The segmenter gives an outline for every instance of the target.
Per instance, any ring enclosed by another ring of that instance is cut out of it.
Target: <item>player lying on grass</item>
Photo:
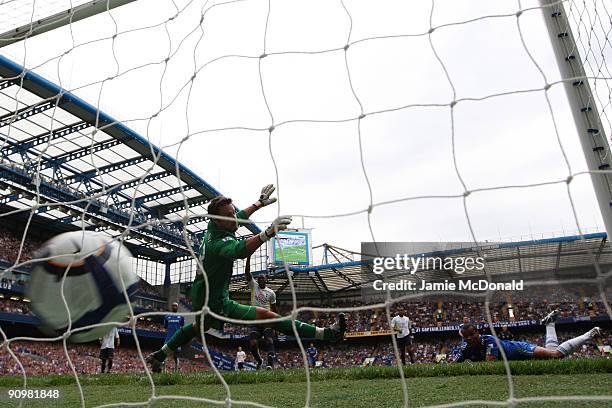
[[[229,286],[235,260],[249,257],[279,231],[287,229],[291,221],[290,217],[282,216],[275,219],[271,226],[257,235],[244,239],[236,238],[235,233],[239,227],[238,219],[247,219],[257,210],[276,201],[271,195],[275,189],[271,184],[262,189],[259,201],[237,214],[230,198],[220,196],[213,199],[208,206],[208,214],[227,218],[225,219],[211,219],[208,224],[199,255],[204,271],[198,270],[192,286],[192,302],[194,311],[200,311],[204,305],[205,289],[205,272],[208,282],[208,306],[210,310],[220,315],[231,318],[250,321],[277,318],[278,314],[264,308],[239,304],[229,298]],[[147,361],[154,372],[159,372],[167,356],[196,337],[200,337],[201,318],[198,316],[195,323],[186,325],[176,332],[162,348],[147,357]],[[297,331],[301,337],[321,340],[336,341],[343,339],[346,328],[346,320],[344,314],[339,314],[336,323],[326,328],[321,328],[296,320],[295,324]],[[294,335],[292,320],[286,320],[268,325],[270,327],[288,335]],[[214,328],[221,330],[224,323],[207,314],[204,318],[204,331]]]
[[[588,342],[592,341],[601,335],[601,329],[596,327],[582,335],[558,344],[555,326],[556,320],[559,314],[559,310],[554,310],[542,320],[542,324],[546,326],[546,333],[545,348],[527,342],[506,340],[498,340],[508,360],[543,359],[559,359],[569,356]],[[457,353],[455,362],[469,361],[493,361],[503,359],[494,336],[490,335],[480,335],[476,327],[472,323],[462,325],[461,333],[464,340]]]

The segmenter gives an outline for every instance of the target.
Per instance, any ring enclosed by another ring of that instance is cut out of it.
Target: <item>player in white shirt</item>
[[[411,333],[412,327],[410,320],[405,314],[404,309],[399,309],[397,314],[391,321],[391,326],[392,332],[396,334],[396,338],[399,352],[402,364],[406,364],[405,358],[406,348],[408,344],[408,351],[410,358],[411,364],[414,364],[414,352],[412,348],[412,337]]]
[[[241,347],[238,347],[238,351],[236,355],[237,370],[240,371],[244,369],[244,363],[246,360],[246,354],[242,349]]]
[[[247,258],[245,268],[245,274],[251,293],[251,305],[261,307],[277,313],[276,302],[276,296],[273,290],[266,286],[267,282],[266,277],[262,275],[258,276],[256,281],[250,273],[250,258]],[[250,350],[256,361],[258,370],[263,362],[259,352],[259,340],[263,337],[267,353],[267,369],[272,369],[274,364],[275,355],[274,342],[274,333],[271,328],[260,325],[252,325],[250,337]]]
[[[100,339],[101,347],[99,356],[101,361],[101,372],[104,373],[106,368],[106,372],[109,373],[112,367],[114,354],[115,340],[117,348],[119,345],[119,335],[117,327],[113,327],[107,334]]]

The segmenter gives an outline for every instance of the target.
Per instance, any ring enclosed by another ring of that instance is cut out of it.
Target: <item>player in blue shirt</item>
[[[555,328],[555,321],[559,314],[557,309],[541,320],[541,324],[546,326],[546,337],[545,348],[528,342],[504,340],[498,340],[508,360],[541,359],[560,359],[568,356],[588,342],[592,341],[601,336],[601,329],[596,327],[582,335],[558,344]],[[502,356],[495,337],[491,335],[481,335],[473,324],[465,324],[461,330],[464,341],[457,353],[455,361],[459,362],[467,360],[476,361],[490,361],[501,360]]]
[[[173,314],[164,316],[164,328],[166,328],[166,335],[165,339],[164,344],[168,342],[173,335],[184,326],[184,318],[185,317]],[[175,373],[179,371],[179,359],[178,355],[181,351],[180,346],[173,355],[174,359],[174,371]],[[178,313],[178,303],[174,302],[171,307],[172,313]]]
[[[315,366],[316,358],[318,354],[318,351],[312,342],[306,351],[308,357],[308,361],[310,366],[313,367]]]

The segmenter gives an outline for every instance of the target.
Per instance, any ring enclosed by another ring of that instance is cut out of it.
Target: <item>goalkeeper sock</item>
[[[304,338],[313,338],[319,340],[333,340],[334,338],[332,331],[328,328],[320,328],[313,325],[309,324],[296,320],[295,322],[297,331],[300,336]],[[287,335],[294,335],[292,324],[291,320],[287,320],[278,322],[273,325],[273,328]]]
[[[559,344],[558,345],[558,340],[555,328],[555,324],[554,322],[546,325],[546,333],[545,348],[557,348]]]
[[[193,324],[188,324],[179,329],[164,346],[153,354],[158,361],[163,362],[167,356],[168,352],[174,352],[180,347],[190,342],[197,334],[196,330]]]
[[[580,336],[573,338],[562,343],[556,349],[561,352],[566,357],[568,356],[584,345],[586,343],[592,339],[588,332]]]

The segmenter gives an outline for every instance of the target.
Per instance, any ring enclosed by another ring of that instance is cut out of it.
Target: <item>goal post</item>
[[[595,193],[608,237],[612,232],[612,167],[611,152],[604,126],[602,124],[600,115],[582,60],[571,26],[566,14],[563,2],[556,0],[539,0],[547,29],[568,100],[582,148],[591,177]]]
[[[76,6],[41,19],[33,20],[23,25],[0,34],[0,48],[4,47],[23,40],[61,27],[107,11],[132,2],[136,0],[94,0],[83,4]]]

